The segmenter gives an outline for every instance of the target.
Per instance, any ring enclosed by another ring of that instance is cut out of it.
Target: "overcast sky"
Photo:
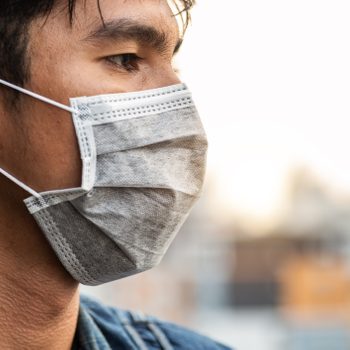
[[[199,0],[193,15],[193,25],[189,30],[178,63],[183,79],[192,89],[208,133],[210,145],[208,178],[215,178],[215,205],[219,204],[222,212],[248,214],[261,220],[275,216],[283,200],[291,170],[298,166],[307,166],[324,181],[340,192],[350,194],[350,25],[350,1],[295,0],[291,1],[272,0]]]

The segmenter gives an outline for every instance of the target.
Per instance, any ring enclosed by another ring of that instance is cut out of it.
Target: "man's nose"
[[[149,75],[150,77],[147,82],[147,89],[157,88],[172,85],[177,84],[181,82],[178,75],[174,70],[171,64],[168,65],[159,65],[155,67],[154,66],[154,71]]]

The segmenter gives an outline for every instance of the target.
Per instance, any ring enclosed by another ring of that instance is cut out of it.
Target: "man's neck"
[[[68,274],[59,261],[32,217],[27,212],[25,206],[17,201],[15,207],[12,200],[5,201],[1,197],[0,206],[0,344],[0,349],[70,350],[76,329],[79,306],[79,284]]]

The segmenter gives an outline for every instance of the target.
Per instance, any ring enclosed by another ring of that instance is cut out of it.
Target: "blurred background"
[[[243,0],[200,0],[193,12],[193,25],[189,28],[182,50],[176,60],[183,80],[190,86],[207,130],[209,141],[208,168],[204,193],[159,267],[148,272],[98,287],[82,287],[82,291],[95,296],[106,304],[138,310],[188,326],[240,350],[345,350],[350,348],[350,56],[350,2],[343,0]]]

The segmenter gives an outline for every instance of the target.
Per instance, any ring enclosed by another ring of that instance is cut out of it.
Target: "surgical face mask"
[[[37,193],[1,168],[0,172],[33,195],[23,201],[33,216],[63,265],[76,280],[86,285],[97,285],[125,277],[150,269],[159,263],[201,193],[205,170],[207,143],[206,135],[190,94],[186,86],[182,84],[140,92],[102,95],[90,97],[71,98],[69,107],[1,80],[0,83],[60,108],[71,112],[82,161],[82,187]]]

